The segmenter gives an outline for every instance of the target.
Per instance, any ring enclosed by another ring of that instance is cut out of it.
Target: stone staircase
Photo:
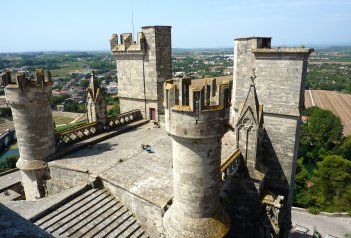
[[[105,189],[90,189],[81,194],[57,208],[50,211],[33,221],[36,225],[50,233],[55,237],[108,237],[135,238],[139,237],[141,238],[148,237],[140,226],[131,212],[120,202],[115,198]]]

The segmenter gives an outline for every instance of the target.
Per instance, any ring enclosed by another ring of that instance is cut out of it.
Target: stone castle
[[[27,78],[24,73],[18,73],[14,81],[7,72],[1,75],[2,84],[6,85],[6,98],[12,109],[21,157],[17,164],[19,171],[0,176],[0,190],[21,193],[19,187],[23,186],[26,200],[4,201],[1,207],[0,223],[4,228],[0,233],[4,237],[20,236],[55,237],[278,237],[287,237],[291,226],[291,207],[300,125],[308,58],[313,49],[303,48],[271,48],[271,38],[263,37],[238,38],[234,44],[234,76],[232,81],[210,78],[194,80],[188,78],[172,79],[171,40],[171,26],[144,26],[134,42],[132,34],[114,34],[110,40],[111,51],[116,60],[121,114],[116,117],[107,117],[106,106],[100,88],[93,73],[88,91],[87,108],[88,125],[55,134],[50,107],[51,83],[50,73],[37,69],[35,80]],[[16,184],[3,182],[10,175],[19,177]],[[149,120],[161,123],[161,128],[151,126]],[[12,221],[3,225],[5,219]]]

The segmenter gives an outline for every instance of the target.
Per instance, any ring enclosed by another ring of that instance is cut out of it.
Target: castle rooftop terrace
[[[173,197],[172,154],[171,137],[168,136],[162,125],[161,128],[153,128],[153,124],[147,124],[135,129],[83,149],[55,161],[49,162],[49,167],[54,167],[87,173],[91,176],[99,176],[102,180],[112,184],[128,192],[161,208],[165,207]],[[234,150],[234,135],[229,133],[222,139],[222,159],[227,158]],[[151,146],[154,153],[149,153],[141,148],[142,144]]]

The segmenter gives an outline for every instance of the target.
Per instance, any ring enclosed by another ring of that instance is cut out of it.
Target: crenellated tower
[[[0,86],[5,87],[7,87],[5,86],[11,83],[11,72],[7,70],[3,72],[0,75]]]
[[[167,80],[164,85],[165,126],[167,131],[172,137],[173,163],[173,189],[174,195],[172,204],[165,214],[163,221],[165,233],[169,237],[224,237],[230,229],[230,220],[220,204],[219,195],[221,184],[221,174],[220,170],[221,158],[221,140],[227,129],[229,105],[229,82],[225,81],[221,83],[215,92],[216,98],[211,90],[211,80],[205,80],[205,85],[194,84],[190,79],[180,79],[179,81]]]
[[[163,84],[165,80],[172,77],[171,42],[171,26],[147,26],[142,28],[142,32],[138,33],[136,41],[133,41],[133,37],[131,33],[125,33],[120,35],[120,41],[117,34],[113,34],[110,40],[111,51],[116,60],[118,84],[119,86],[119,95],[121,113],[136,109],[140,109],[145,119],[158,120],[164,113],[163,104]]]
[[[24,188],[25,194],[27,200],[35,200],[44,197],[46,192],[46,187],[45,183],[47,170],[47,158],[55,152],[54,133],[54,126],[50,104],[52,85],[50,72],[40,69],[36,69],[36,79],[31,80],[25,72],[17,72],[15,82],[10,81],[5,90],[6,100],[11,108],[16,132],[20,156],[16,165],[21,170],[22,184]]]

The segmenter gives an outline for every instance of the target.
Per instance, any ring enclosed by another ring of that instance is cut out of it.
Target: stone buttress
[[[211,97],[211,93],[205,93],[208,85],[192,85],[190,79],[180,79],[179,81],[171,80],[166,81],[164,85],[165,103],[165,126],[167,131],[172,137],[173,163],[173,189],[174,193],[173,202],[169,210],[166,211],[163,221],[166,237],[224,237],[228,232],[230,228],[230,222],[229,218],[221,206],[219,199],[219,194],[221,186],[221,174],[220,170],[221,156],[221,140],[226,130],[228,121],[229,99],[229,81],[222,82],[217,90],[219,95],[215,104]]]
[[[46,193],[46,185],[45,185],[47,170],[47,158],[55,152],[54,135],[54,125],[50,106],[51,90],[51,76],[49,71],[45,72],[40,69],[36,71],[36,79],[32,80],[27,77],[26,73],[22,72],[17,72],[15,82],[10,82],[5,89],[6,100],[11,108],[16,132],[20,156],[16,166],[21,170],[22,182],[27,200],[35,200],[44,197]]]
[[[260,156],[262,163],[266,168],[264,187],[275,194],[285,197],[283,207],[284,207],[283,216],[285,220],[281,222],[281,237],[287,237],[290,226],[290,211],[292,203],[292,197],[299,138],[300,125],[301,121],[300,116],[301,109],[304,109],[304,92],[306,80],[308,59],[313,49],[307,48],[271,48],[271,38],[265,37],[251,37],[247,38],[239,38],[234,40],[234,74],[232,98],[231,122],[234,127],[240,125],[242,118],[242,113],[241,109],[245,102],[247,94],[245,89],[249,88],[251,83],[254,83],[259,103],[264,106],[263,118],[264,118],[264,132],[260,150]],[[250,153],[254,158],[257,150],[251,150],[250,147],[246,147],[248,157],[249,161]],[[257,142],[253,141],[249,143],[255,147]],[[250,78],[254,69],[255,79]]]

